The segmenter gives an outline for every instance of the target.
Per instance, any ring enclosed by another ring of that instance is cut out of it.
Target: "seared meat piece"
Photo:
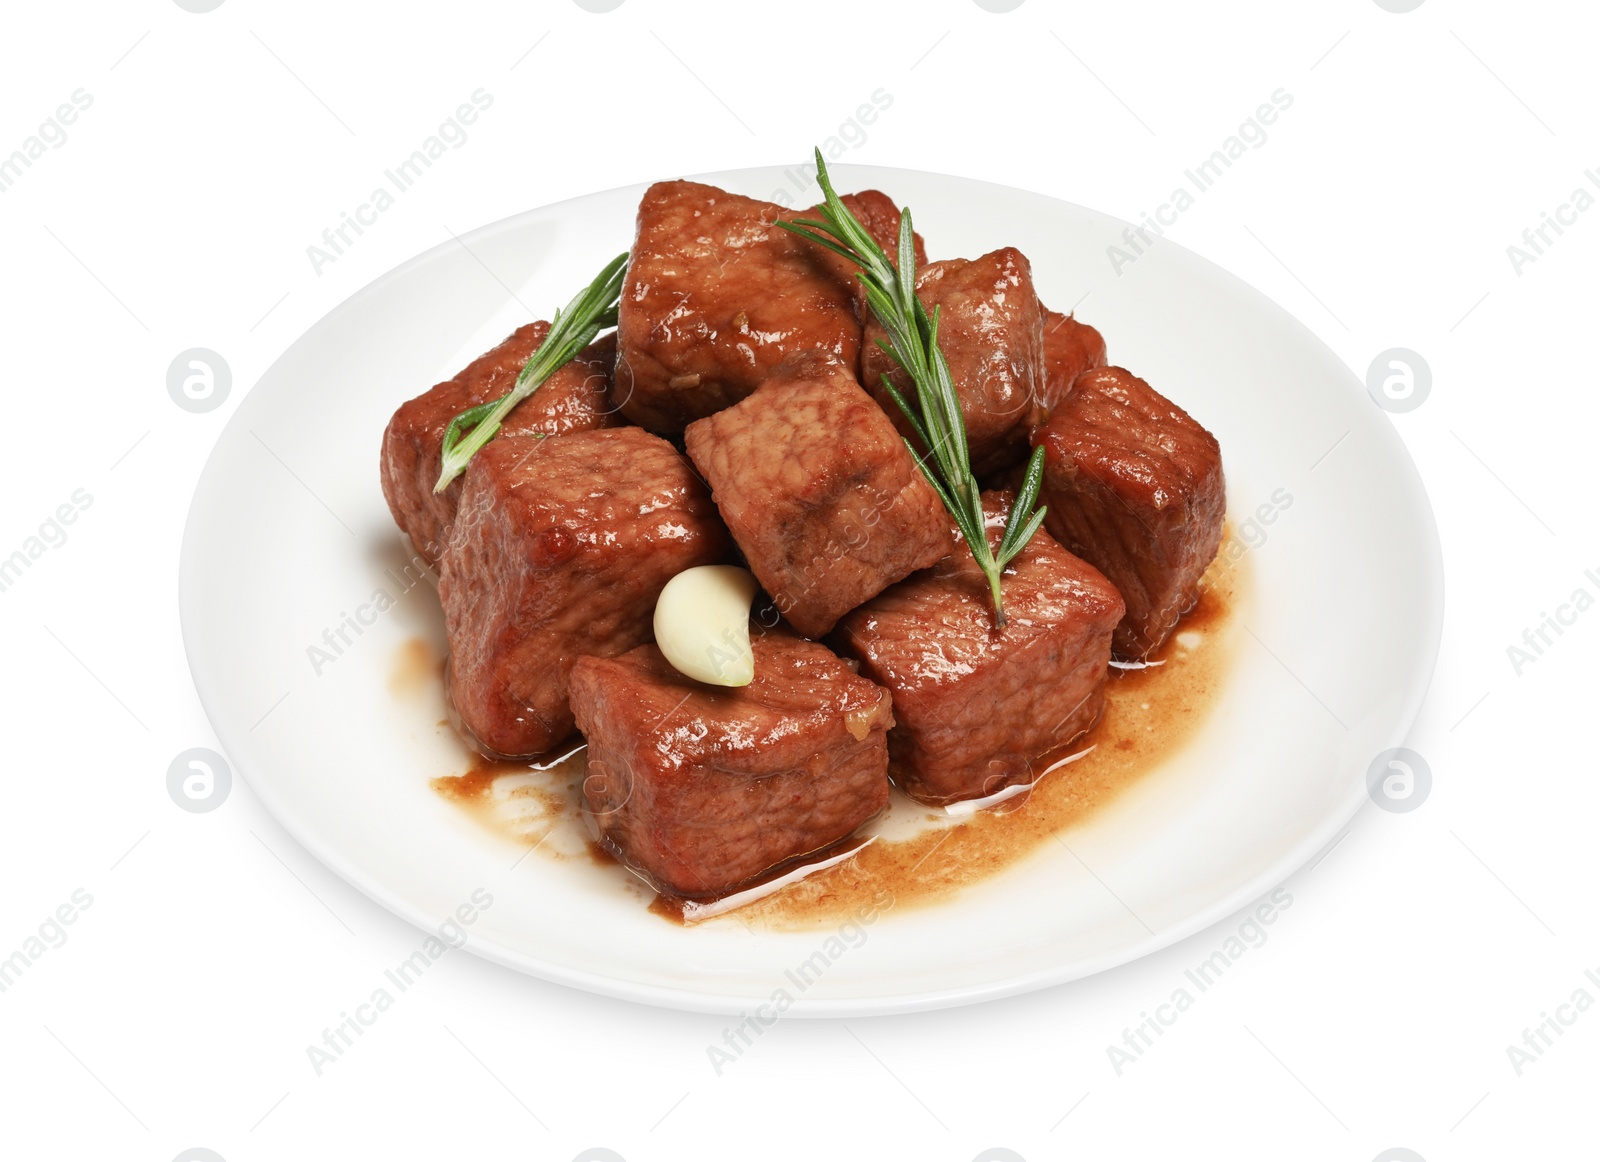
[[[1023,460],[1028,452],[1027,429],[1031,406],[1043,378],[1042,313],[1033,285],[1029,260],[1014,248],[1004,248],[974,260],[946,260],[923,265],[917,276],[917,293],[929,310],[940,309],[939,344],[949,366],[965,421],[973,470],[982,475]],[[874,317],[866,328],[862,358],[863,383],[908,436],[913,430],[880,384],[885,373],[914,407],[918,401],[911,381],[876,343],[888,335]]]
[[[1064,545],[1099,568],[1119,588],[1128,608],[1113,643],[1118,657],[1138,660],[1159,647],[1198,597],[1198,582],[1220,546],[1225,508],[1225,486],[1219,446],[1214,437],[1186,413],[1127,370],[1114,367],[1084,371],[1033,440],[1047,450],[1044,484],[1048,530]]]
[[[605,847],[664,892],[691,899],[721,896],[762,874],[840,841],[886,805],[888,795],[886,731],[893,723],[889,693],[858,675],[828,649],[780,630],[754,635],[755,681],[743,688],[708,687],[679,674],[651,644],[614,658],[580,658],[572,672],[572,706],[588,743],[585,807]]]
[[[694,182],[674,181],[651,185],[640,203],[635,241],[619,308],[617,398],[627,418],[658,432],[677,433],[690,421],[713,413],[747,396],[786,356],[809,349],[833,354],[854,369],[858,364],[862,309],[852,265],[820,247],[777,227],[777,220],[812,216]],[[845,199],[880,228],[898,214],[885,196],[871,191]]]
[[[400,406],[385,431],[381,455],[381,483],[391,514],[427,562],[437,565],[460,497],[462,481],[458,476],[441,495],[432,491],[440,473],[443,436],[450,421],[463,410],[498,399],[511,389],[517,376],[549,331],[547,321],[528,323],[454,377]],[[624,422],[608,398],[615,357],[615,336],[606,336],[584,350],[508,414],[501,431],[504,435],[557,434],[620,425]]]
[[[997,631],[987,582],[964,542],[934,568],[912,576],[843,618],[834,637],[844,654],[860,658],[863,674],[892,691],[896,723],[889,740],[896,782],[916,800],[934,805],[991,795],[1007,786],[1036,780],[1047,760],[1094,725],[1102,713],[1112,631],[1124,613],[1122,598],[1095,568],[1067,552],[1041,530],[1007,568],[1002,581],[1007,624]],[[997,545],[1012,498],[1010,493],[984,494],[991,544]]]
[[[666,441],[636,428],[617,428],[542,439],[500,436],[486,444],[467,467],[459,512],[442,560],[440,593],[450,645],[450,692],[461,727],[492,757],[542,754],[572,733],[573,721],[567,695],[569,669],[580,655],[617,655],[651,639],[654,605],[666,581],[686,568],[720,561],[731,547],[709,496],[690,466]]]
[[[1029,427],[1034,429],[1043,424],[1060,401],[1065,398],[1075,378],[1086,369],[1106,366],[1106,346],[1103,338],[1094,327],[1078,321],[1073,316],[1045,310],[1043,336],[1044,376],[1039,380]]]
[[[752,570],[788,621],[805,636],[817,637],[831,629],[839,617],[913,571],[932,564],[949,551],[948,517],[890,420],[838,361],[813,354],[793,358],[742,402],[691,424],[685,434],[688,453],[710,484],[716,504]]]

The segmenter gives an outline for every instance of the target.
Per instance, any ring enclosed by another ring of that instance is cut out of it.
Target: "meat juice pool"
[[[1088,749],[1084,756],[1043,776],[1030,791],[965,816],[923,806],[894,790],[888,808],[855,835],[828,850],[841,850],[869,835],[877,838],[853,857],[704,923],[736,922],[776,929],[810,928],[843,920],[891,895],[896,909],[934,905],[1019,863],[1064,828],[1082,825],[1120,793],[1182,749],[1219,699],[1234,654],[1250,589],[1250,555],[1219,554],[1202,580],[1201,597],[1160,652],[1144,669],[1112,669],[1103,718],[1089,733],[1038,764],[1038,770]],[[579,748],[540,763],[499,762],[464,754],[465,772],[432,780],[433,789],[496,833],[535,849],[536,855],[553,862],[580,859],[607,867],[621,891],[637,897],[665,920],[683,923],[683,901],[657,896],[594,841],[581,812],[584,754]],[[420,641],[402,646],[390,687],[398,693],[418,686]],[[441,675],[442,662],[429,658],[428,670]],[[807,855],[805,863],[829,853]]]

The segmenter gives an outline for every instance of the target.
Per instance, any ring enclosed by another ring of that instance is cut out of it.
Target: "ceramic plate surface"
[[[1364,801],[1368,763],[1403,740],[1428,685],[1442,622],[1442,580],[1437,535],[1425,492],[1394,428],[1339,359],[1276,305],[1217,267],[1164,240],[1117,274],[1106,256],[1123,222],[1034,193],[920,172],[838,166],[838,189],[880,188],[913,210],[932,257],[974,256],[1010,244],[1030,256],[1042,300],[1101,328],[1114,362],[1132,368],[1216,433],[1224,453],[1231,519],[1248,545],[1252,597],[1234,613],[1245,629],[1217,704],[1186,746],[1058,843],[940,905],[886,912],[795,999],[791,1014],[823,1016],[905,1011],[974,1002],[1067,981],[1131,960],[1223,919],[1275,885],[1328,844]],[[411,585],[405,548],[380,495],[377,464],[380,434],[394,409],[534,317],[546,317],[630,241],[641,186],[599,193],[515,216],[427,252],[372,283],[314,326],[263,375],[223,432],[197,488],[184,539],[181,579],[182,632],[200,696],[230,760],[280,822],[318,858],[387,908],[429,930],[482,890],[494,898],[468,931],[471,951],[546,979],[635,1001],[736,1013],[770,997],[831,931],[755,931],[727,918],[684,929],[648,912],[620,869],[525,852],[432,790],[429,780],[464,770],[461,748],[440,722],[442,701],[395,668],[417,638],[443,656],[442,616],[428,584]],[[711,175],[703,180],[755,197],[813,201],[778,168]],[[1249,522],[1258,506],[1277,507],[1291,497],[1270,525]]]

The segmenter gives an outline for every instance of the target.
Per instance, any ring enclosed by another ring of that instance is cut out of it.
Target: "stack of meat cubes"
[[[381,479],[392,512],[419,552],[438,566],[451,652],[447,679],[457,727],[486,756],[542,756],[580,731],[588,743],[585,811],[604,847],[662,891],[686,899],[714,899],[841,843],[887,804],[891,780],[919,802],[941,806],[1027,783],[1099,721],[1111,658],[1141,659],[1160,647],[1197,596],[1200,578],[1219,546],[1225,498],[1220,453],[1212,435],[1141,380],[1107,362],[1096,330],[1039,304],[1028,258],[1010,247],[977,258],[928,262],[917,238],[918,296],[941,312],[940,344],[953,373],[976,472],[996,486],[983,494],[991,538],[997,542],[1014,495],[1004,487],[1035,445],[1045,448],[1047,524],[1005,570],[1006,625],[997,629],[986,581],[903,439],[911,430],[880,384],[885,376],[913,399],[909,383],[885,353],[850,263],[776,226],[793,212],[700,183],[654,184],[643,197],[615,335],[595,343],[527,400],[444,493],[434,494],[444,427],[457,412],[503,395],[548,328],[536,322],[397,412],[384,435]],[[751,628],[756,678],[743,688],[710,687],[676,672],[653,643],[651,615],[664,584],[686,568],[713,563],[744,563],[766,591]],[[892,256],[900,211],[886,195],[869,190],[843,200]]]

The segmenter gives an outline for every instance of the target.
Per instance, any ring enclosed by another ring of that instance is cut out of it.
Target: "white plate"
[[[1113,361],[1134,369],[1214,431],[1223,449],[1235,523],[1282,488],[1294,499],[1251,553],[1255,599],[1240,615],[1250,630],[1217,708],[1192,743],[1073,834],[1075,857],[1057,844],[945,905],[885,913],[803,992],[784,973],[814,955],[829,932],[757,932],[729,920],[683,929],[650,914],[616,868],[530,857],[433,792],[429,778],[461,771],[461,756],[430,701],[390,690],[396,653],[414,636],[443,645],[436,599],[424,584],[381,613],[371,608],[376,591],[401,596],[394,574],[407,558],[378,489],[379,435],[397,404],[452,373],[531,316],[546,316],[628,242],[642,186],[599,193],[512,217],[427,252],[372,283],[313,327],[264,374],[224,431],[198,485],[184,540],[181,581],[182,632],[200,696],[230,759],[285,828],[327,865],[398,915],[431,930],[481,889],[494,898],[468,930],[473,952],[553,981],[634,1000],[700,1010],[739,1013],[786,989],[796,1014],[823,1016],[909,1011],[977,1001],[1057,984],[1134,959],[1224,918],[1272,887],[1324,847],[1364,801],[1366,768],[1378,751],[1401,743],[1426,690],[1443,616],[1440,549],[1426,494],[1397,434],[1341,361],[1281,309],[1212,264],[1164,241],[1116,276],[1105,254],[1125,224],[1055,199],[994,185],[910,171],[838,166],[839,189],[880,188],[913,210],[934,257],[970,256],[1014,244],[1031,257],[1042,298],[1060,310],[1074,305],[1106,335]],[[813,201],[776,168],[712,175],[705,180],[749,195]],[[374,619],[316,673],[308,651],[346,616]]]

